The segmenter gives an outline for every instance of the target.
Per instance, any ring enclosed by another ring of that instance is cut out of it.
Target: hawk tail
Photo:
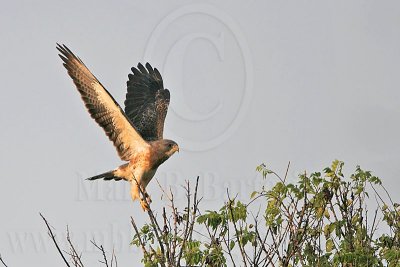
[[[90,177],[85,180],[91,180],[91,181],[99,179],[110,180],[115,180],[117,181],[122,179],[122,178],[115,176],[114,171],[108,171],[110,172],[106,172],[92,177]]]

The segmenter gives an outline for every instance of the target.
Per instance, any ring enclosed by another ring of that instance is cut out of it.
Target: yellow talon
[[[141,206],[143,210],[144,212],[145,210],[145,212],[149,210],[149,202],[146,203],[146,201],[142,199],[140,201]]]

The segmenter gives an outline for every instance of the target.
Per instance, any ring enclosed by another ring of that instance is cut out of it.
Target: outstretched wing
[[[149,63],[146,63],[146,69],[140,62],[137,68],[134,67],[131,69],[133,73],[128,75],[126,100],[125,101],[125,112],[133,124],[135,128],[145,140],[149,141],[161,139],[163,138],[163,133],[164,123],[170,100],[170,93],[168,89],[164,89],[162,77],[157,69],[152,67]]]
[[[73,54],[66,46],[57,44],[57,48],[60,53],[59,56],[64,61],[64,65],[77,88],[91,116],[104,130],[106,134],[113,143],[121,159],[128,161],[137,150],[148,145],[142,138],[134,128],[116,101],[89,70],[80,59]]]

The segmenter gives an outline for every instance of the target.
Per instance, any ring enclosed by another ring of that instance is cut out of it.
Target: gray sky
[[[55,43],[64,43],[79,56],[122,106],[126,89],[125,84],[131,67],[147,60],[163,74],[165,86],[171,90],[171,103],[166,122],[165,136],[180,143],[181,151],[160,167],[156,176],[162,185],[171,185],[180,200],[184,199],[181,185],[199,175],[204,208],[216,208],[223,203],[227,186],[245,200],[261,181],[254,168],[263,162],[279,173],[283,173],[288,162],[293,163],[288,176],[292,180],[303,170],[316,171],[338,159],[345,161],[345,173],[352,172],[357,164],[381,177],[392,193],[397,194],[400,152],[400,105],[399,75],[400,63],[400,3],[396,1],[292,1],[247,1],[245,5],[230,1],[202,1],[118,1],[9,1],[0,8],[0,82],[0,120],[2,127],[0,142],[0,163],[2,184],[0,188],[0,252],[11,266],[62,264],[47,236],[45,227],[38,214],[44,213],[62,240],[68,223],[76,244],[83,252],[88,265],[94,266],[99,256],[88,241],[94,237],[109,249],[114,245],[121,267],[138,262],[141,253],[129,246],[132,235],[128,218],[133,215],[141,225],[145,217],[138,204],[130,201],[128,183],[88,182],[84,178],[109,170],[121,163],[111,143],[87,113],[76,90],[58,58]],[[162,206],[158,184],[153,180],[148,189],[156,209]]]

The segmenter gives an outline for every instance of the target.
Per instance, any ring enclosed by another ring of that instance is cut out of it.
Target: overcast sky
[[[164,136],[178,142],[182,149],[159,168],[156,177],[163,186],[171,186],[176,192],[178,200],[184,200],[181,185],[200,176],[200,194],[204,196],[203,209],[217,208],[223,203],[227,186],[245,200],[259,184],[261,179],[254,168],[263,162],[278,173],[284,173],[287,163],[291,162],[289,179],[294,180],[299,172],[320,170],[336,158],[345,161],[345,172],[350,173],[358,164],[382,178],[391,193],[396,196],[400,169],[400,89],[400,3],[396,1],[250,1],[238,1],[167,1],[49,1],[10,1],[2,3],[0,11],[0,108],[1,137],[0,142],[0,252],[10,266],[61,266],[62,262],[51,243],[38,213],[42,212],[56,229],[59,239],[63,240],[67,223],[78,246],[83,252],[88,266],[96,266],[99,256],[88,241],[94,237],[109,249],[114,246],[121,266],[136,265],[142,253],[129,245],[133,234],[128,219],[133,215],[141,225],[146,217],[137,204],[130,200],[128,183],[103,181],[89,182],[84,178],[115,168],[121,163],[111,143],[87,113],[76,90],[57,56],[56,42],[63,43],[78,55],[122,106],[124,100],[127,76],[132,66],[148,61],[162,73],[165,85],[171,91],[171,101]],[[156,210],[163,205],[157,183],[153,179],[148,188]]]

